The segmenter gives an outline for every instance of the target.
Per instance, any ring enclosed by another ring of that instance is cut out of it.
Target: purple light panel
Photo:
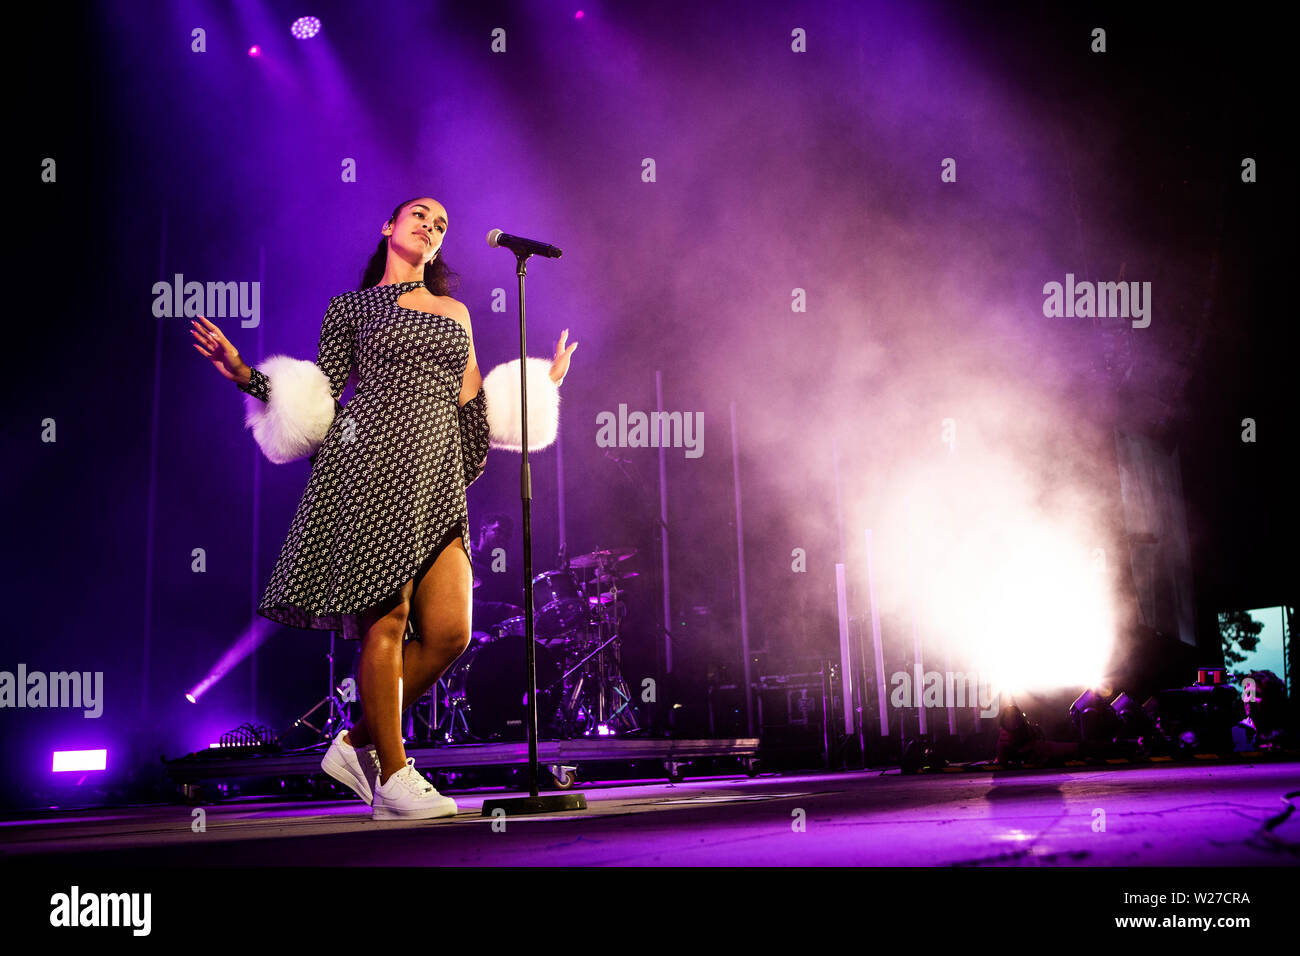
[[[106,749],[97,750],[53,751],[52,772],[70,772],[101,771],[106,769]]]

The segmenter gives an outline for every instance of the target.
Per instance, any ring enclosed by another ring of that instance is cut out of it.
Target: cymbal
[[[598,550],[569,559],[570,568],[588,568],[597,567],[619,561],[625,560],[638,553],[636,548],[616,548]]]
[[[612,571],[607,572],[600,572],[596,575],[595,580],[603,584],[613,581],[619,581],[637,577],[642,572],[634,571],[624,572]]]

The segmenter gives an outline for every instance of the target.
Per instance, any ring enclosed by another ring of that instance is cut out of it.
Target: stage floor
[[[682,866],[756,865],[1095,866],[1290,866],[1300,862],[1300,812],[1266,833],[1261,824],[1285,809],[1282,794],[1300,788],[1300,763],[1249,765],[1194,765],[902,776],[897,770],[725,777],[576,788],[590,802],[587,812],[506,819],[503,833],[479,813],[484,799],[506,795],[497,790],[455,794],[461,813],[447,820],[375,823],[361,801],[236,800],[202,807],[207,831],[193,832],[194,808],[180,805],[10,815],[0,825],[5,862],[127,866],[567,865]]]

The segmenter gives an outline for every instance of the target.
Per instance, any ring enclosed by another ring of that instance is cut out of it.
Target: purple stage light
[[[234,642],[225,652],[209,673],[186,693],[187,700],[194,703],[233,668],[241,662],[260,645],[271,630],[272,622],[259,616]]]
[[[261,53],[261,47],[255,44],[249,48],[248,55],[252,57],[260,57]]]
[[[579,20],[584,18],[584,11],[578,10],[575,14],[575,19],[579,19]]]
[[[309,39],[314,37],[320,32],[321,26],[321,22],[318,17],[310,16],[303,16],[294,21],[290,28],[292,35],[298,39]]]
[[[95,750],[53,751],[52,772],[69,772],[106,770],[106,749]]]

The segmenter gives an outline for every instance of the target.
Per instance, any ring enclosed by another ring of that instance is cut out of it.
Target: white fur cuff
[[[327,376],[314,362],[297,359],[284,355],[274,355],[264,360],[257,369],[269,379],[269,401],[264,402],[250,395],[245,396],[245,425],[253,431],[254,439],[271,463],[282,464],[309,457],[319,448],[335,416],[336,407]]]
[[[522,451],[523,433],[520,411],[520,362],[516,359],[493,368],[483,380],[491,446],[503,450]],[[528,445],[530,451],[543,450],[556,440],[559,418],[559,387],[549,378],[550,362],[545,359],[529,357],[527,361]]]

